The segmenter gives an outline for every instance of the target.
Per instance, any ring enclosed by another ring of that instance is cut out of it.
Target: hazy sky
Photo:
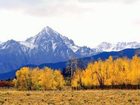
[[[0,0],[0,41],[5,41],[9,39],[24,40],[29,37],[37,34],[43,27],[48,26],[52,27],[55,30],[71,39],[73,39],[76,44],[81,45],[86,45],[91,47],[95,46],[101,42],[105,41],[109,42],[132,41],[136,41],[140,42],[140,0]]]

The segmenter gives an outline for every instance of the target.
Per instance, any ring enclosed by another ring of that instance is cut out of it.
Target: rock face
[[[63,36],[49,27],[47,26],[40,32],[35,36],[27,39],[28,40],[22,41],[23,42],[13,40],[9,40],[6,42],[0,42],[0,73],[5,73],[10,72],[19,68],[26,65],[38,65],[46,63],[54,63],[59,62],[66,61],[72,58],[80,58],[87,57],[106,51],[119,51],[128,48],[140,48],[140,43],[134,42],[127,43],[123,42],[120,42],[116,44],[113,44],[105,42],[101,43],[100,45],[95,48],[91,49],[91,48],[85,46],[81,47],[77,45],[70,39],[64,36]]]
[[[80,47],[76,45],[75,44],[73,41],[64,36],[63,36],[49,27],[47,26],[40,32],[35,36],[27,39],[26,41],[21,42],[13,40],[10,40],[6,42],[2,43],[0,43],[0,73],[2,73],[9,72],[9,71],[17,69],[24,65],[32,64],[39,65],[45,63],[53,63],[57,62],[66,61],[72,58],[83,57],[90,55],[89,52],[93,52],[93,50],[89,48],[87,51],[87,47]],[[84,50],[85,48],[85,52],[80,50]]]

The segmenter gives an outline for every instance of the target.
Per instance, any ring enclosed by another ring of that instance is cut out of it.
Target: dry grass
[[[7,90],[3,89],[1,90],[0,91],[0,105],[140,105],[140,90],[89,90],[71,91],[72,90],[64,91],[25,91]]]

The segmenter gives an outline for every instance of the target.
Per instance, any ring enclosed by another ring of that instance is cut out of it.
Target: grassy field
[[[89,90],[71,91],[72,90],[66,91],[20,91],[4,89],[1,89],[0,92],[0,105],[140,105],[140,90]]]

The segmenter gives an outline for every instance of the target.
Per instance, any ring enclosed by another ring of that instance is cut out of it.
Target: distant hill
[[[62,35],[51,28],[47,26],[47,27],[44,28],[36,35],[27,39],[28,40],[22,41],[9,40],[6,42],[0,42],[0,74],[1,74],[14,71],[23,66],[28,65],[39,65],[46,64],[49,66],[55,65],[55,67],[60,68],[61,68],[63,64],[58,64],[61,66],[57,67],[59,66],[54,64],[58,62],[65,62],[73,58],[78,58],[76,59],[88,57],[90,58],[88,59],[95,59],[98,54],[105,51],[109,52],[114,51],[118,51],[129,48],[140,48],[140,43],[136,42],[120,42],[116,44],[113,44],[105,42],[101,43],[101,44],[94,48],[90,48],[85,46],[79,46],[74,43],[74,41]],[[111,53],[107,53],[105,54],[109,54]],[[94,58],[94,55],[97,55],[95,56]],[[89,57],[91,56],[93,56],[93,57]],[[101,56],[103,55],[98,55]]]
[[[109,56],[111,56],[115,59],[121,57],[126,57],[131,59],[134,55],[136,55],[140,56],[140,48],[136,49],[127,49],[120,51],[104,52],[101,53],[96,55],[90,56],[92,57],[79,58],[78,61],[82,61],[83,64],[81,65],[87,66],[88,63],[101,59],[101,60],[105,60],[108,59]],[[36,67],[43,68],[47,66],[48,67],[52,68],[53,69],[59,69],[63,71],[64,71],[68,63],[66,60],[65,62],[51,63],[46,63],[39,65],[24,65],[26,66],[35,68],[33,67]],[[0,80],[4,80],[12,78],[16,77],[15,76],[15,74],[16,70],[11,71],[6,73],[1,73],[0,76]]]

